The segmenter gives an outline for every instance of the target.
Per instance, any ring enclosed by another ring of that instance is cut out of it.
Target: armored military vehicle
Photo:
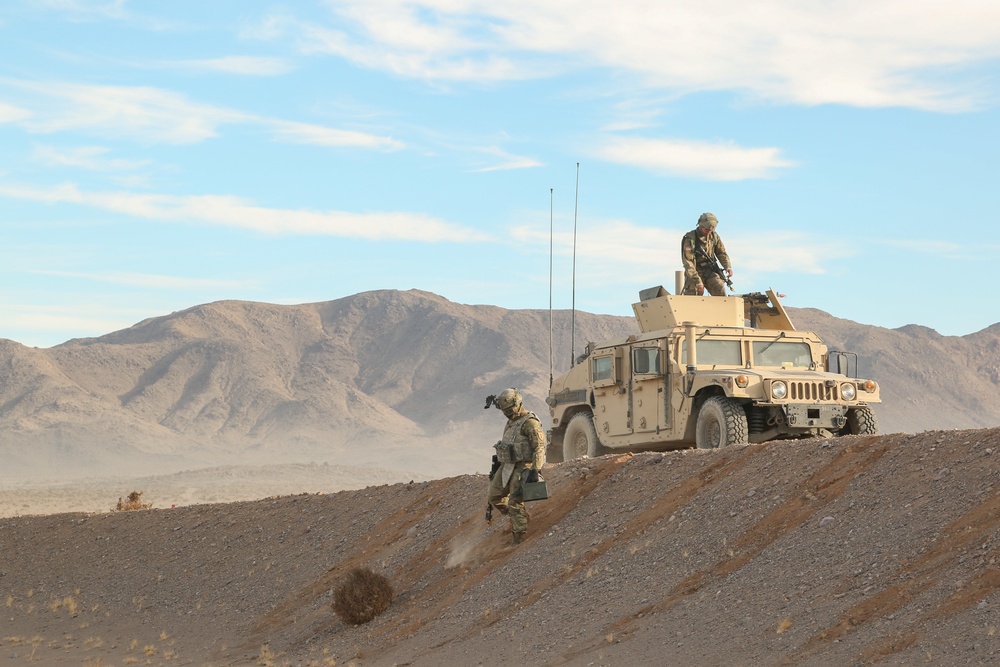
[[[671,295],[661,286],[642,291],[633,308],[641,333],[621,340],[589,345],[574,367],[553,381],[547,401],[552,421],[547,454],[550,462],[617,451],[651,451],[690,447],[713,448],[778,439],[877,433],[877,420],[870,404],[880,402],[879,387],[874,380],[857,378],[857,355],[829,350],[816,333],[797,331],[774,291],[725,297]]]

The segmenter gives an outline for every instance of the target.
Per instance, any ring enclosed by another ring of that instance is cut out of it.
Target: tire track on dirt
[[[950,568],[958,566],[960,557],[968,555],[969,550],[1000,530],[1000,492],[996,492],[945,527],[933,548],[911,563],[904,565],[893,578],[897,582],[853,606],[844,613],[838,623],[816,634],[805,643],[802,650],[789,665],[816,652],[825,644],[842,638],[863,624],[897,611],[940,583],[943,573]],[[1000,559],[1000,547],[985,555],[986,563],[984,568],[973,573],[960,584],[958,590],[937,607],[924,614],[918,626],[924,627],[927,621],[950,617],[971,607],[1000,589],[1000,569],[994,566]],[[894,654],[904,651],[920,639],[922,633],[904,632],[891,637],[863,653],[860,658],[863,664],[875,664]]]
[[[832,460],[795,486],[791,498],[751,527],[738,538],[726,557],[707,568],[696,571],[674,586],[663,600],[646,606],[634,613],[619,619],[610,625],[605,636],[612,635],[620,642],[640,629],[650,615],[665,610],[684,598],[701,590],[705,585],[724,579],[740,569],[774,543],[795,529],[826,505],[842,495],[852,480],[879,461],[890,448],[873,437],[846,447],[837,453]],[[737,468],[735,459],[732,466],[725,466],[711,476],[710,482],[722,479]],[[597,640],[589,645],[565,656],[569,659],[602,646],[604,640]],[[774,445],[768,443],[746,447],[745,451],[761,455]],[[671,492],[663,498],[669,503],[677,502],[678,507],[694,495],[676,496]],[[691,484],[697,492],[708,484]]]
[[[529,594],[532,602],[538,599],[543,593],[566,583],[574,576],[587,568],[614,546],[620,546],[638,537],[659,519],[672,515],[704,490],[722,480],[747,464],[750,457],[763,452],[763,447],[746,446],[733,453],[724,452],[719,459],[698,473],[689,477],[656,500],[647,508],[630,519],[621,534],[604,540],[562,571],[555,573],[532,588]],[[572,663],[579,656],[599,647],[599,641],[564,654],[562,662],[550,662],[554,665]]]

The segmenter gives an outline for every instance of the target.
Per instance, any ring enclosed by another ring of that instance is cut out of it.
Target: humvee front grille
[[[821,382],[792,381],[788,383],[790,400],[839,400],[839,387],[835,385],[830,387]]]

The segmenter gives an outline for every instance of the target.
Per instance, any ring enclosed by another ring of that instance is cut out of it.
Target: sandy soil
[[[229,504],[209,504],[131,512],[78,513],[0,518],[0,665],[499,665],[987,665],[999,662],[1000,428],[768,443],[720,450],[602,457],[552,465],[547,471],[552,498],[532,504],[528,541],[511,548],[505,520],[484,522],[486,479],[481,474]],[[392,580],[397,598],[384,614],[364,626],[347,626],[331,612],[332,587],[354,566],[368,566]]]

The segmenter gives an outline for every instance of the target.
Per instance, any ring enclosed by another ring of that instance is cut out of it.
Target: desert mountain
[[[122,473],[150,475],[211,466],[322,463],[397,471],[400,480],[482,471],[501,422],[494,411],[483,411],[484,397],[508,386],[521,387],[529,407],[545,418],[550,358],[548,312],[457,304],[428,292],[384,290],[321,303],[288,306],[236,301],[210,303],[141,322],[132,327],[96,338],[75,339],[46,350],[0,339],[0,476],[8,479],[81,477]],[[812,309],[789,309],[798,328],[816,330],[832,347],[859,353],[862,372],[881,381],[885,402],[876,409],[883,432],[990,427],[1000,423],[1000,324],[964,337],[947,337],[915,325],[892,330],[855,323]],[[578,355],[588,342],[623,337],[638,330],[632,318],[576,312],[576,333],[571,346],[571,313],[557,310],[551,318],[555,373],[568,369],[572,346]]]

